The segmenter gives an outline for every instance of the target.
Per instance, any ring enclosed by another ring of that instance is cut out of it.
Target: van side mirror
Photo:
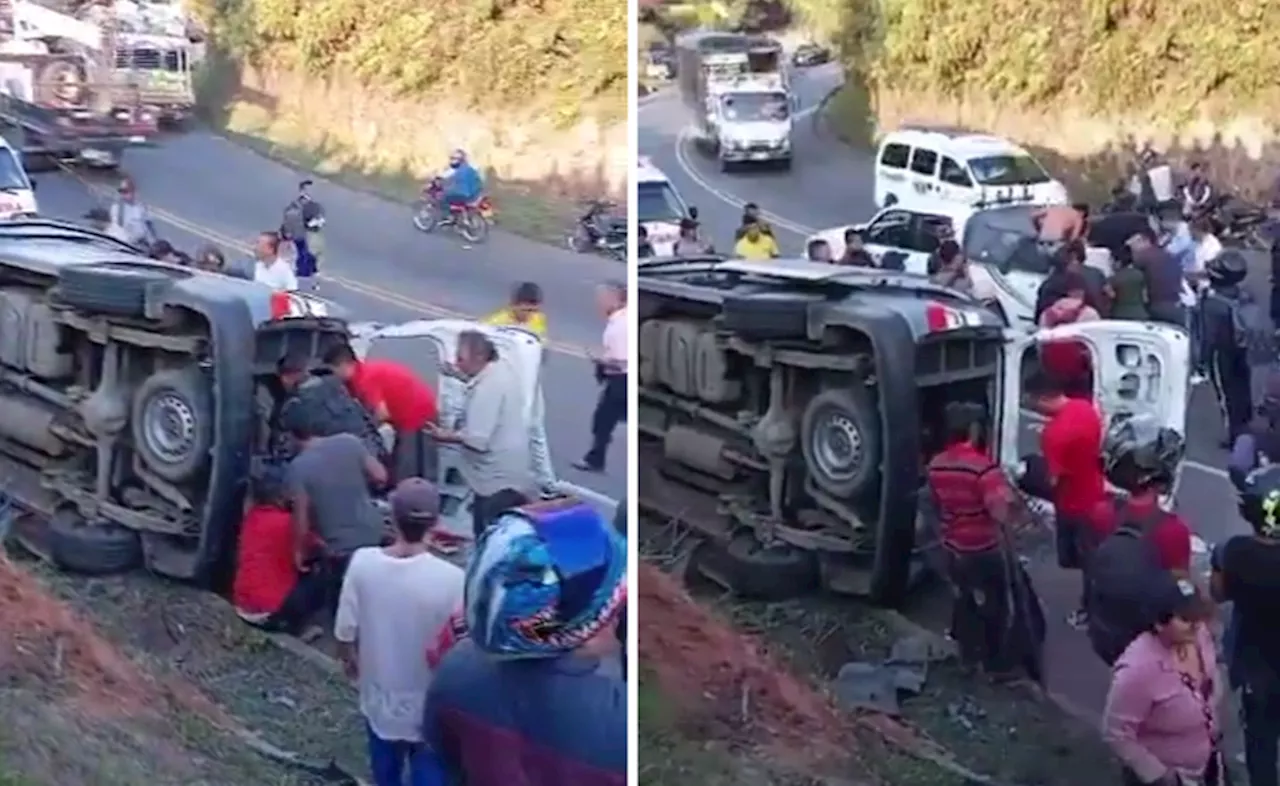
[[[33,179],[29,180],[31,190],[33,193],[37,190],[38,182]]]

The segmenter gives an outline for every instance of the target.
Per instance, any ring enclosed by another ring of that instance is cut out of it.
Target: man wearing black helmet
[[[1115,420],[1104,436],[1102,455],[1107,480],[1130,495],[1126,500],[1100,502],[1094,517],[1109,533],[1089,556],[1085,568],[1085,602],[1087,613],[1087,632],[1094,650],[1109,666],[1147,625],[1149,602],[1154,595],[1166,590],[1173,581],[1190,577],[1191,529],[1178,514],[1162,509],[1161,500],[1172,488],[1179,464],[1186,450],[1183,436],[1149,416],[1139,415]]]
[[[1203,327],[1199,357],[1203,359],[1220,406],[1224,424],[1224,448],[1230,449],[1237,438],[1246,431],[1253,416],[1251,357],[1259,345],[1267,343],[1269,330],[1259,324],[1265,318],[1260,308],[1241,285],[1247,274],[1247,262],[1238,251],[1227,251],[1205,265],[1210,288],[1203,299],[1201,319]]]
[[[1270,466],[1252,472],[1242,484],[1240,503],[1241,516],[1251,525],[1254,534],[1234,536],[1214,550],[1210,588],[1215,601],[1233,603],[1232,632],[1225,643],[1232,685],[1241,689],[1241,709],[1244,725],[1244,745],[1248,780],[1251,786],[1277,786],[1277,748],[1280,737],[1280,626],[1275,625],[1280,616],[1280,466]]]

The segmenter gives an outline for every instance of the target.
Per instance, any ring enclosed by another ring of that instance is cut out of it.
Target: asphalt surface
[[[544,374],[548,434],[554,463],[562,479],[616,500],[624,496],[626,487],[626,427],[618,428],[605,474],[581,473],[569,467],[589,446],[590,419],[597,391],[587,353],[598,351],[604,321],[595,309],[595,285],[626,274],[619,263],[538,244],[495,229],[486,244],[468,248],[453,234],[424,235],[413,228],[407,207],[316,178],[312,193],[326,208],[326,255],[320,294],[351,311],[354,320],[393,323],[423,318],[481,316],[503,307],[514,283],[524,280],[539,282],[545,293],[550,342]],[[212,242],[229,256],[247,256],[258,231],[278,228],[283,208],[295,195],[300,174],[213,134],[197,131],[167,138],[157,147],[132,149],[125,155],[124,170],[136,180],[141,198],[153,208],[161,236],[189,254]],[[49,216],[76,219],[107,198],[81,179],[65,172],[37,173],[39,210]],[[427,374],[428,354],[409,340],[373,350],[406,361]],[[115,184],[104,180],[98,191]]]
[[[640,103],[639,148],[669,179],[688,204],[697,206],[704,236],[721,248],[729,248],[745,202],[756,202],[774,228],[784,254],[802,255],[805,237],[820,229],[869,220],[875,212],[873,193],[873,152],[850,149],[814,121],[818,102],[840,83],[840,73],[834,66],[822,66],[800,73],[795,83],[801,106],[793,138],[794,159],[791,171],[739,170],[723,175],[714,159],[698,151],[685,132],[692,118],[672,89],[660,90]],[[1178,510],[1204,540],[1214,544],[1247,529],[1237,516],[1234,493],[1223,470],[1227,453],[1218,447],[1222,432],[1216,405],[1207,385],[1194,392],[1188,425],[1188,458],[1177,499]],[[1060,697],[1067,696],[1083,715],[1100,712],[1108,674],[1088,647],[1083,635],[1067,628],[1062,620],[1078,603],[1079,577],[1048,564],[1035,564],[1033,573],[1051,618],[1048,664],[1050,689]],[[1260,295],[1268,275],[1260,258],[1250,283]]]

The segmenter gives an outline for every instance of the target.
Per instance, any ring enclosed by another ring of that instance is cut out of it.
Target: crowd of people
[[[446,403],[411,367],[388,359],[365,359],[348,343],[330,347],[316,368],[310,356],[281,357],[257,445],[239,537],[231,597],[238,614],[247,624],[316,641],[331,632],[341,664],[359,689],[359,707],[367,727],[369,763],[375,786],[467,783],[482,786],[626,783],[627,713],[622,644],[625,638],[626,566],[624,535],[590,506],[561,492],[548,450],[542,385],[528,408],[513,364],[500,362],[499,348],[483,330],[464,331],[443,371],[466,382],[463,401]],[[132,180],[124,180],[112,205],[85,216],[97,228],[167,262],[260,282],[278,291],[314,290],[323,249],[324,212],[303,180],[278,229],[259,234],[250,259],[228,261],[214,246],[189,256],[162,239]],[[616,426],[625,419],[628,331],[626,285],[615,281],[598,286],[598,303],[606,322],[600,348],[592,354],[599,391],[588,448],[575,468],[602,473]],[[474,494],[468,535],[442,529],[438,450],[456,446],[462,480]],[[516,286],[507,304],[483,321],[489,325],[518,327],[546,342],[548,325],[540,286],[528,281]],[[465,566],[457,565],[469,540]]]

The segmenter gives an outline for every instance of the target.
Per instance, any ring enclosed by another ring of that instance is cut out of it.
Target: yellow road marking
[[[393,305],[439,318],[472,320],[482,318],[416,299],[370,284],[322,273],[321,280],[332,283],[356,293]],[[148,205],[150,212],[161,221],[193,235],[247,255],[253,255],[253,249],[242,241],[223,235],[216,231],[197,224],[168,211]],[[589,351],[578,345],[552,340],[546,343],[549,350],[570,356],[590,359]],[[70,170],[66,170],[92,192],[108,198],[114,197],[114,191],[87,180]]]

